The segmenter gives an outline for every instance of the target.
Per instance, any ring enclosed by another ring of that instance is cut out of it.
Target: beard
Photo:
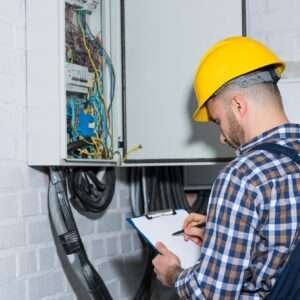
[[[243,129],[238,122],[236,118],[231,110],[228,110],[227,113],[227,118],[229,126],[228,133],[227,135],[224,135],[226,139],[226,143],[231,147],[234,149],[235,149],[239,148],[242,143],[243,143],[245,135],[245,133]]]

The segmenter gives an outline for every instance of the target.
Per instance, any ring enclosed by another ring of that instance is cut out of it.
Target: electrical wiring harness
[[[65,13],[66,27],[65,37],[66,41],[65,59],[70,75],[67,79],[67,89],[66,93],[67,103],[67,128],[68,142],[67,151],[69,157],[77,159],[111,159],[113,155],[112,126],[111,118],[112,116],[112,104],[114,96],[115,86],[115,74],[112,62],[99,37],[94,35],[87,20],[88,16],[88,12],[75,6],[66,3]],[[104,81],[108,72],[109,91],[105,91]]]

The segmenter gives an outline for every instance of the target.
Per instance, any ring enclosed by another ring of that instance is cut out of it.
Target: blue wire
[[[101,98],[104,98],[103,91],[95,87],[91,95],[87,100],[91,105],[95,107],[99,114],[95,116],[95,128],[99,133],[104,144],[107,149],[111,147],[111,141],[109,131],[108,120],[106,114],[104,103],[102,103]],[[100,44],[96,42],[96,39],[90,29],[86,20],[86,12],[81,11],[78,16],[79,22],[80,22],[84,32],[84,35],[96,49],[98,49],[100,56],[103,57],[105,62],[109,69],[110,79],[110,102],[107,111],[109,118],[111,115],[112,101],[113,101],[115,89],[115,74],[111,59],[108,54],[105,50]],[[73,125],[75,122],[76,108],[80,110],[81,109],[77,106],[81,104],[76,102],[76,100],[72,99],[71,104],[72,115],[72,119]],[[101,74],[99,80],[103,83],[103,73],[101,69],[99,73]],[[73,134],[77,137],[79,137],[77,130]],[[77,126],[74,127],[77,129]],[[110,142],[110,145],[107,143]]]
[[[85,19],[84,18],[86,32],[89,37],[90,40],[93,44],[95,48],[98,48],[99,53],[104,59],[106,63],[109,68],[110,78],[111,85],[110,86],[110,103],[108,109],[110,115],[111,112],[112,104],[113,98],[114,100],[115,86],[115,72],[113,66],[112,61],[110,57],[106,51],[105,48],[95,42],[96,39],[87,23]]]

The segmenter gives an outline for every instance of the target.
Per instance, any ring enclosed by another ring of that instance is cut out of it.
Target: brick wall
[[[297,14],[300,8],[300,2],[297,0],[247,0],[248,18],[248,35],[258,39],[266,43],[285,61],[300,61],[300,19]]]
[[[283,74],[282,78],[279,82],[279,87],[281,91],[285,111],[290,121],[300,123],[299,111],[300,107],[298,100],[300,96],[300,19],[297,13],[300,8],[300,2],[297,0],[247,0],[248,18],[248,35],[257,39],[267,44],[286,64],[286,68]]]
[[[67,300],[76,299],[75,294],[67,281],[58,258],[50,230],[48,219],[47,204],[47,195],[48,177],[43,172],[30,168],[26,164],[26,109],[25,44],[25,0],[20,0],[0,1],[0,84],[1,88],[0,97],[0,134],[1,138],[0,159],[0,299],[11,300]],[[137,285],[141,262],[141,251],[139,242],[134,232],[126,226],[125,218],[130,213],[129,202],[129,191],[125,171],[119,169],[116,190],[112,204],[100,220],[89,220],[79,215],[75,214],[89,257],[106,282],[112,294],[114,299],[131,299]]]

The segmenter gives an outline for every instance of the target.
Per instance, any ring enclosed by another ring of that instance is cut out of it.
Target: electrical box
[[[234,154],[228,147],[218,145],[218,130],[211,124],[201,124],[193,123],[191,116],[196,104],[192,87],[193,78],[198,62],[204,51],[214,43],[228,36],[241,34],[242,20],[241,1],[191,0],[184,4],[182,0],[35,0],[27,1],[27,61],[28,159],[30,165],[117,165],[121,166],[163,164],[205,164],[229,160]]]

